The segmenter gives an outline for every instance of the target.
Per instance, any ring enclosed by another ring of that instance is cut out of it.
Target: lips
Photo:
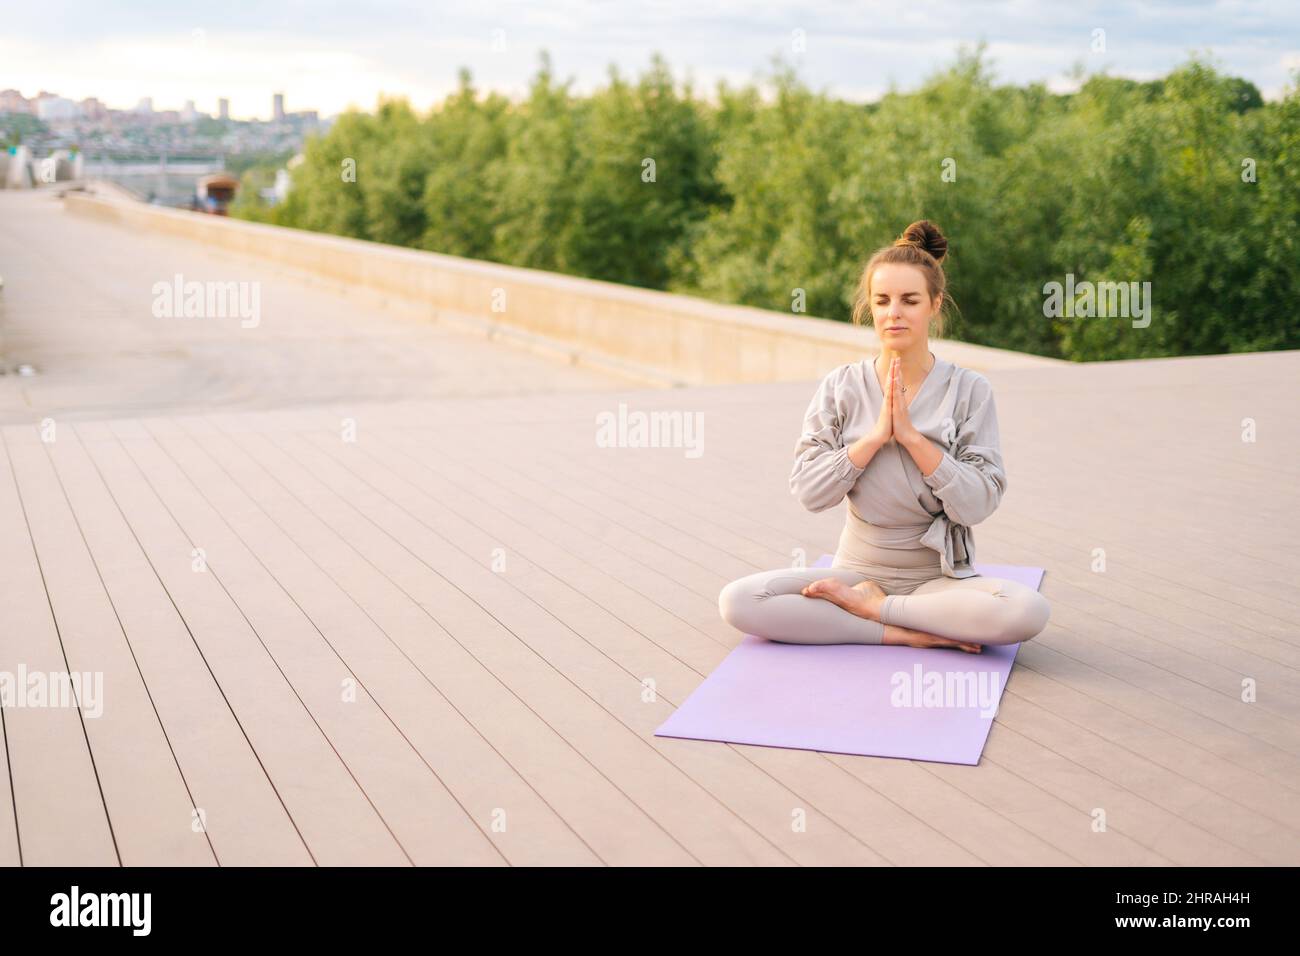
[[[888,332],[903,332],[908,330],[904,327],[890,327],[885,330]]]

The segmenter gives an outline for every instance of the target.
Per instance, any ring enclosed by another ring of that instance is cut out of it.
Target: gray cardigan
[[[959,578],[975,576],[973,527],[997,509],[1006,486],[992,386],[982,374],[937,358],[908,409],[915,428],[943,451],[943,459],[932,474],[924,477],[908,453],[893,439],[879,449],[865,468],[856,468],[848,458],[847,447],[874,427],[884,398],[871,357],[835,368],[822,380],[807,409],[789,481],[792,492],[809,511],[820,512],[836,505],[847,495],[853,512],[868,523],[891,527],[928,527],[920,543],[938,552],[944,576]]]

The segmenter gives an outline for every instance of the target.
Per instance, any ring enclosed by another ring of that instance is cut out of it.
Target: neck
[[[875,365],[883,381],[893,360],[896,356],[901,359],[901,370],[904,383],[908,384],[919,380],[925,376],[931,367],[930,351],[927,343],[922,343],[906,350],[897,350],[882,345],[881,351]]]

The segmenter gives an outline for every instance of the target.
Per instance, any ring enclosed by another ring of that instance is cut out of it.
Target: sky
[[[234,118],[269,118],[273,92],[283,92],[286,110],[315,109],[328,116],[353,106],[370,111],[381,94],[405,96],[422,111],[456,88],[459,68],[470,68],[476,88],[519,97],[538,69],[540,50],[549,51],[556,75],[582,94],[606,84],[611,63],[628,79],[644,71],[656,51],[666,59],[675,78],[706,96],[721,78],[734,85],[759,80],[780,55],[809,86],[848,100],[874,101],[891,88],[909,91],[954,62],[959,48],[983,41],[997,83],[1043,82],[1056,93],[1077,89],[1073,69],[1143,80],[1163,75],[1195,53],[1208,57],[1217,69],[1255,82],[1266,99],[1278,99],[1300,70],[1300,3],[1295,0],[1199,2],[1056,2],[1052,0],[813,0],[809,2],[716,0],[456,0],[225,0],[221,3],[145,0],[44,0],[8,3],[0,23],[0,89],[16,88],[29,97],[44,89],[75,99],[94,96],[114,108],[128,108],[150,95],[156,109],[178,109],[191,98],[200,111],[216,113],[218,97],[229,97]]]

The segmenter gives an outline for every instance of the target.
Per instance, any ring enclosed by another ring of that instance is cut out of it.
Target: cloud
[[[140,96],[153,95],[156,108],[179,107],[186,98],[211,111],[218,96],[229,96],[234,115],[267,115],[271,92],[284,91],[289,109],[316,108],[331,114],[352,104],[371,109],[379,92],[404,94],[423,109],[454,88],[459,67],[471,69],[477,87],[521,96],[537,67],[540,50],[549,50],[560,79],[574,78],[578,93],[604,85],[611,61],[626,77],[642,71],[656,51],[666,56],[678,80],[690,73],[698,91],[710,90],[720,77],[752,79],[781,53],[810,85],[847,98],[862,99],[894,82],[906,90],[952,62],[958,46],[986,39],[998,83],[1063,85],[1074,62],[1118,76],[1164,75],[1195,50],[1213,49],[1223,70],[1249,78],[1267,92],[1279,93],[1295,63],[1294,37],[1300,36],[1300,5],[1226,0],[1218,2],[1075,3],[1048,7],[1030,0],[947,0],[921,5],[841,0],[771,1],[761,6],[739,0],[663,0],[654,4],[565,0],[491,2],[472,5],[395,0],[267,0],[214,6],[149,0],[54,0],[10,5],[0,46],[6,83],[30,95],[43,87],[76,98],[95,95],[115,106],[131,106]],[[1092,30],[1106,30],[1106,54],[1091,52]],[[795,29],[804,31],[806,50],[796,54],[790,40]],[[506,51],[492,50],[493,31],[504,31]]]

